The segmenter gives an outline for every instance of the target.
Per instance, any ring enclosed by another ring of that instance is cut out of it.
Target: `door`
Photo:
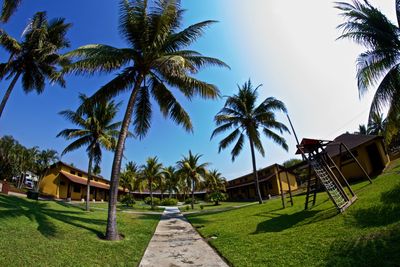
[[[376,143],[371,144],[366,147],[367,153],[371,164],[372,170],[373,175],[382,171],[384,167],[384,165],[382,161],[381,155],[377,146]]]

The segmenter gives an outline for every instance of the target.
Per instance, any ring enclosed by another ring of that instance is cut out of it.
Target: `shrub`
[[[178,200],[174,198],[166,198],[161,201],[161,205],[166,206],[176,206],[178,202]]]
[[[183,202],[186,204],[191,204],[192,200],[191,197],[187,199]],[[194,204],[197,204],[198,202],[198,201],[195,197]]]
[[[186,211],[189,211],[190,207],[188,206],[186,206]]]
[[[128,207],[132,207],[135,203],[135,201],[132,195],[126,195],[121,199],[121,203]]]
[[[215,205],[219,205],[219,202],[222,201],[226,200],[227,198],[226,194],[221,192],[213,192],[208,195],[208,197],[209,201],[214,202],[215,202]]]
[[[200,209],[203,210],[204,208],[204,206],[202,205],[200,205]]]
[[[160,204],[161,202],[159,198],[155,197],[153,197],[153,206],[161,205]],[[151,197],[147,197],[144,199],[144,203],[150,205],[151,205]]]

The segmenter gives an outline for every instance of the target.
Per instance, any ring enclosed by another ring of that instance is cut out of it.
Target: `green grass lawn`
[[[191,205],[190,204],[186,204],[182,206],[179,206],[180,211],[184,213],[189,212],[198,211],[205,212],[210,211],[214,211],[226,209],[231,209],[235,207],[249,205],[254,203],[256,202],[220,202],[219,205],[215,205],[215,203],[213,202],[201,202],[199,203],[194,205],[194,209],[191,209]],[[201,209],[201,206],[203,206],[203,209]]]
[[[101,239],[106,227],[107,212],[103,211],[84,212],[80,208],[54,201],[35,201],[10,196],[0,195],[0,266],[136,266],[140,260],[155,229],[160,217],[159,215],[139,215],[123,213],[118,213],[118,222],[119,232],[126,237],[121,241],[111,242]]]
[[[163,208],[154,207],[152,210],[151,206],[146,204],[142,201],[136,201],[136,203],[132,206],[134,207],[128,207],[120,203],[117,204],[117,210],[121,211],[123,210],[127,210],[143,212],[151,211],[152,212],[158,212],[162,213],[165,209]],[[90,206],[93,210],[100,209],[108,209],[108,203],[106,202],[92,202],[91,201]],[[77,202],[71,204],[78,206],[82,208],[85,208],[86,204],[84,203],[75,203]]]
[[[251,206],[224,212],[208,214],[194,214],[186,216],[189,220],[198,230],[233,266],[385,266],[399,266],[400,260],[400,161],[395,161],[394,166],[374,180],[372,186],[367,182],[362,182],[352,186],[359,199],[342,214],[338,214],[325,193],[320,193],[317,197],[317,205],[310,210],[304,211],[304,204],[305,196],[298,196],[294,198],[295,206],[282,209],[280,199],[271,200],[264,204]]]

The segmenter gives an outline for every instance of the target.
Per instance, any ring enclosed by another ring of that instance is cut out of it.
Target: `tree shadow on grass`
[[[0,219],[14,218],[24,216],[32,221],[36,221],[38,225],[37,230],[44,236],[48,238],[56,236],[57,232],[57,226],[49,218],[80,228],[85,229],[94,233],[99,237],[103,234],[95,228],[91,227],[90,225],[98,226],[99,225],[105,225],[107,221],[99,219],[95,219],[84,217],[87,213],[79,210],[58,210],[49,208],[48,203],[40,201],[31,201],[21,198],[10,196],[4,196],[0,195],[0,206],[6,208],[5,210],[0,210]],[[60,203],[56,202],[60,205]]]
[[[388,230],[382,230],[366,234],[360,237],[354,238],[347,238],[340,239],[334,242],[333,243],[326,259],[327,266],[399,266],[400,260],[400,226],[398,225]]]
[[[325,210],[304,210],[291,214],[281,214],[270,212],[265,214],[268,215],[272,218],[262,222],[258,224],[256,230],[253,234],[257,234],[269,232],[280,232],[290,228],[292,228],[314,223],[331,218],[337,215],[337,212],[335,208]]]
[[[381,202],[377,203],[373,206],[369,208],[365,209],[360,209],[356,210],[351,213],[355,220],[355,225],[359,227],[372,227],[383,226],[391,224],[400,221],[400,184],[393,189],[389,191],[382,193],[380,198]]]

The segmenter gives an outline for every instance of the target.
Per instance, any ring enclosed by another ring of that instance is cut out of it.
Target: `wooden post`
[[[282,202],[283,208],[287,208],[286,207],[284,192],[282,186],[282,181],[280,175],[280,173],[278,171],[278,167],[279,166],[275,165],[275,175],[278,177],[279,181],[280,190]]]
[[[286,168],[284,169],[288,185],[289,193],[290,198],[291,206],[293,206],[293,200],[291,188],[290,181],[287,170]]]

